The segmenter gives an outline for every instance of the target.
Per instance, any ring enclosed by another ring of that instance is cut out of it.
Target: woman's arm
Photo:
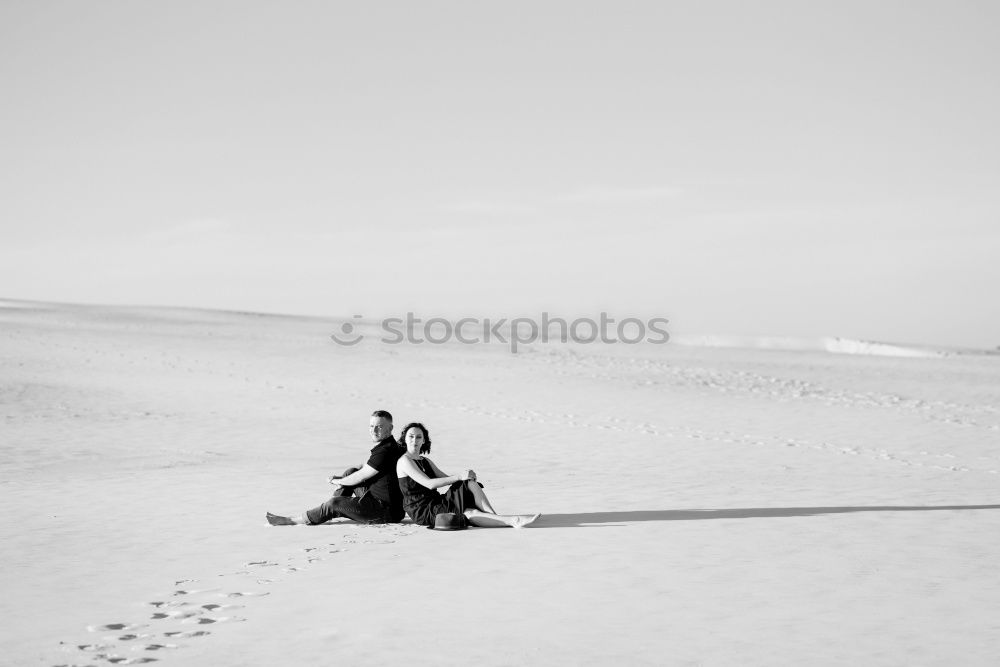
[[[436,489],[450,485],[456,482],[463,481],[469,479],[468,473],[472,471],[466,471],[466,476],[445,476],[432,478],[427,476],[412,460],[404,456],[397,461],[397,477],[408,477],[425,487],[431,489]],[[436,473],[442,472],[431,461],[430,465]]]
[[[431,467],[437,477],[446,477],[449,475],[439,468],[438,468],[436,463],[435,463],[425,456],[424,459]],[[459,481],[463,482],[468,479],[475,479],[477,474],[470,470],[466,470],[464,475],[462,475]]]
[[[430,459],[426,457],[423,459],[428,462],[437,477],[444,477],[447,475]],[[474,472],[469,469],[459,481],[470,480],[475,480],[476,476]]]

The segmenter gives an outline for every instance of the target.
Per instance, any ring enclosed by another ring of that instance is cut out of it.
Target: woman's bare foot
[[[512,520],[510,525],[514,528],[522,528],[531,524],[537,520],[542,514],[535,514],[533,515],[515,515],[511,518]]]

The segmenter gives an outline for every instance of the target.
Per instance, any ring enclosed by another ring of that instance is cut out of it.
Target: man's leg
[[[387,523],[386,510],[377,503],[367,499],[363,500],[358,498],[343,496],[334,496],[321,505],[304,513],[305,522],[311,525],[318,525],[335,518],[342,517],[361,523]]]
[[[337,487],[331,499],[318,507],[296,516],[284,516],[267,513],[266,518],[271,525],[316,525],[337,517],[343,517],[363,523],[386,523],[387,519],[381,509],[368,500],[363,503],[358,502],[364,497],[368,490],[368,486],[363,484],[358,486],[348,487]],[[341,477],[352,474],[361,468],[352,467],[345,470]]]

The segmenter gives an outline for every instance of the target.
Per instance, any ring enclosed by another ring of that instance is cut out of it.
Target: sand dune
[[[342,321],[195,310],[77,306],[0,300],[0,469],[9,518],[0,529],[5,665],[169,664],[186,665],[311,665],[344,663],[471,664],[827,665],[996,664],[1000,583],[995,564],[1000,510],[1000,360],[993,356],[893,356],[885,349],[842,340],[843,355],[812,347],[532,345],[513,355],[504,346],[333,344],[329,336]],[[378,407],[394,412],[398,426],[418,418],[431,428],[435,459],[443,469],[475,468],[501,512],[544,514],[532,528],[439,533],[413,525],[365,526],[334,522],[320,527],[271,528],[264,510],[296,511],[319,503],[329,490],[324,477],[360,460],[367,447],[367,416]]]
[[[956,352],[942,348],[897,344],[838,337],[803,338],[787,337],[713,335],[680,335],[673,338],[674,344],[693,346],[791,351],[823,351],[840,354],[851,354],[877,356],[934,358],[947,356]]]

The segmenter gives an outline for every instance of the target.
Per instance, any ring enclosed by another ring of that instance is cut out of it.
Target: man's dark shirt
[[[368,493],[376,498],[389,507],[390,521],[400,521],[404,515],[402,495],[398,485],[396,470],[397,461],[405,451],[404,447],[396,443],[391,436],[382,440],[371,450],[371,454],[367,464],[379,472],[364,482],[369,489]]]

